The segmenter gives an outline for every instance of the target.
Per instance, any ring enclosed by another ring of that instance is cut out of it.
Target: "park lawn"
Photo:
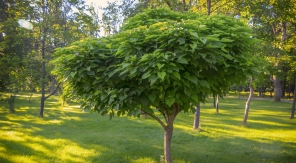
[[[81,112],[77,104],[62,107],[58,97],[50,97],[46,102],[44,118],[38,118],[40,95],[34,95],[32,103],[28,103],[28,96],[22,95],[17,97],[16,113],[9,113],[5,102],[0,100],[0,162],[22,162],[26,163],[70,162],[127,163],[161,162],[163,155],[163,130],[159,124],[151,118],[115,117],[110,121],[108,116],[103,117],[97,113]],[[201,104],[201,130],[192,130],[193,114],[185,113],[180,113],[175,121],[172,147],[173,161],[177,163],[192,162],[218,163],[223,162],[227,163],[282,162],[296,162],[296,120],[289,119],[291,103],[276,103],[269,100],[252,100],[247,127],[241,126],[244,112],[245,99],[240,99],[227,97],[220,101],[220,113],[216,114],[212,104],[212,99],[208,99],[208,103]]]

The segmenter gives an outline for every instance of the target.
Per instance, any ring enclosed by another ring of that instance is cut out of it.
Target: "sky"
[[[110,2],[114,2],[115,0],[86,0],[86,3],[90,5],[92,2],[96,5],[103,6],[101,7],[106,7],[107,6],[107,2],[109,1]]]

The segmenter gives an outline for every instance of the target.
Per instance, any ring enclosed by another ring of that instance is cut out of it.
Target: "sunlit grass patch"
[[[0,162],[112,162],[135,163],[146,162],[150,163],[159,162],[163,156],[163,128],[151,118],[121,117],[115,117],[110,121],[108,116],[103,117],[96,113],[82,112],[77,104],[61,107],[58,97],[54,96],[45,105],[44,118],[38,118],[40,95],[34,95],[32,102],[28,104],[28,97],[21,96],[17,97],[16,113],[10,114],[5,107],[5,103],[0,102]],[[293,162],[296,158],[296,121],[289,119],[289,113],[290,103],[276,103],[266,100],[262,101],[252,100],[247,127],[242,126],[245,100],[233,98],[220,99],[220,109],[217,115],[210,98],[207,103],[201,105],[201,130],[192,130],[193,114],[187,113],[180,113],[175,121],[175,126],[172,144],[173,161],[178,163],[189,162],[228,162]]]

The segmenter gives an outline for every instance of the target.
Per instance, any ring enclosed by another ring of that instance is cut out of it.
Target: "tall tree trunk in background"
[[[219,113],[219,95],[217,95],[216,98],[215,106],[216,110],[216,113]]]
[[[281,101],[282,93],[282,89],[280,80],[278,74],[274,74],[271,79],[271,80],[274,84],[274,100],[275,102],[279,102]],[[276,29],[276,27],[273,23],[272,25],[273,33],[275,37],[276,37],[279,32],[282,31],[281,40],[280,44],[282,45],[286,39],[287,38],[286,33],[286,23],[282,21],[280,24],[281,30]],[[279,63],[277,54],[278,53],[274,52],[274,56],[275,64],[274,63],[275,68],[277,68],[279,67]]]
[[[210,15],[211,13],[211,0],[207,0],[207,14]]]
[[[276,102],[280,102],[281,100],[282,93],[282,89],[280,80],[279,80],[277,75],[273,75],[271,82],[272,80],[274,84],[274,101]]]
[[[200,103],[199,101],[196,107],[195,105],[195,111],[194,118],[193,129],[199,129],[200,123],[199,125],[200,117]]]
[[[51,76],[51,81],[50,94],[52,94],[53,93],[55,89],[55,85],[56,81],[54,76]]]
[[[293,119],[294,117],[295,111],[296,97],[296,85],[295,74],[294,77],[294,84],[295,82],[294,89],[294,93],[293,94],[294,98],[293,96],[293,101],[292,105],[290,118]]]
[[[286,81],[287,75],[285,75],[284,78],[281,83],[283,84],[281,84],[282,86],[282,94],[281,98],[285,98],[285,93],[287,89],[287,79]],[[287,72],[287,70],[284,70],[284,72]]]
[[[250,89],[250,93],[248,99],[246,103],[244,117],[243,122],[244,127],[247,123],[248,114],[251,100],[253,95],[254,90],[252,84],[252,80],[253,80],[251,76],[250,81],[249,87]]]
[[[200,117],[200,103],[199,101],[197,106],[195,106],[195,111],[196,109],[195,113],[193,125],[193,129],[198,129],[200,124],[199,125]],[[207,0],[207,3],[208,15],[210,15],[211,7],[211,0]]]
[[[42,18],[43,16],[42,24],[43,22],[41,32],[43,33],[41,41],[42,46],[41,49],[42,68],[42,76],[41,81],[42,79],[41,92],[41,97],[40,108],[39,117],[43,117],[44,108],[45,98],[45,78],[46,74],[45,65],[45,50],[46,36],[47,28],[45,24],[46,23],[45,18],[45,12],[46,12],[45,8],[46,8],[44,0],[42,0]]]
[[[213,95],[213,107],[217,108],[216,107],[216,95]]]

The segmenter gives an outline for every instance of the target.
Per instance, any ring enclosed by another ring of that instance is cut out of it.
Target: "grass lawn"
[[[27,163],[70,162],[119,163],[141,163],[160,162],[163,155],[163,130],[159,124],[151,118],[115,117],[110,121],[108,116],[103,117],[96,113],[81,112],[78,105],[62,107],[57,97],[51,97],[46,102],[44,118],[39,118],[39,95],[33,96],[32,103],[28,103],[28,95],[17,96],[16,113],[9,113],[5,101],[0,101],[0,163],[21,162]],[[216,114],[212,104],[212,99],[207,103],[201,105],[201,124],[202,130],[192,130],[193,114],[180,113],[175,122],[172,146],[173,161],[177,163],[204,163],[250,163],[277,162],[288,163],[296,161],[296,120],[289,119],[291,103],[276,103],[269,100],[252,100],[247,127],[242,126],[244,107],[246,100],[228,97],[220,101],[220,113]]]

